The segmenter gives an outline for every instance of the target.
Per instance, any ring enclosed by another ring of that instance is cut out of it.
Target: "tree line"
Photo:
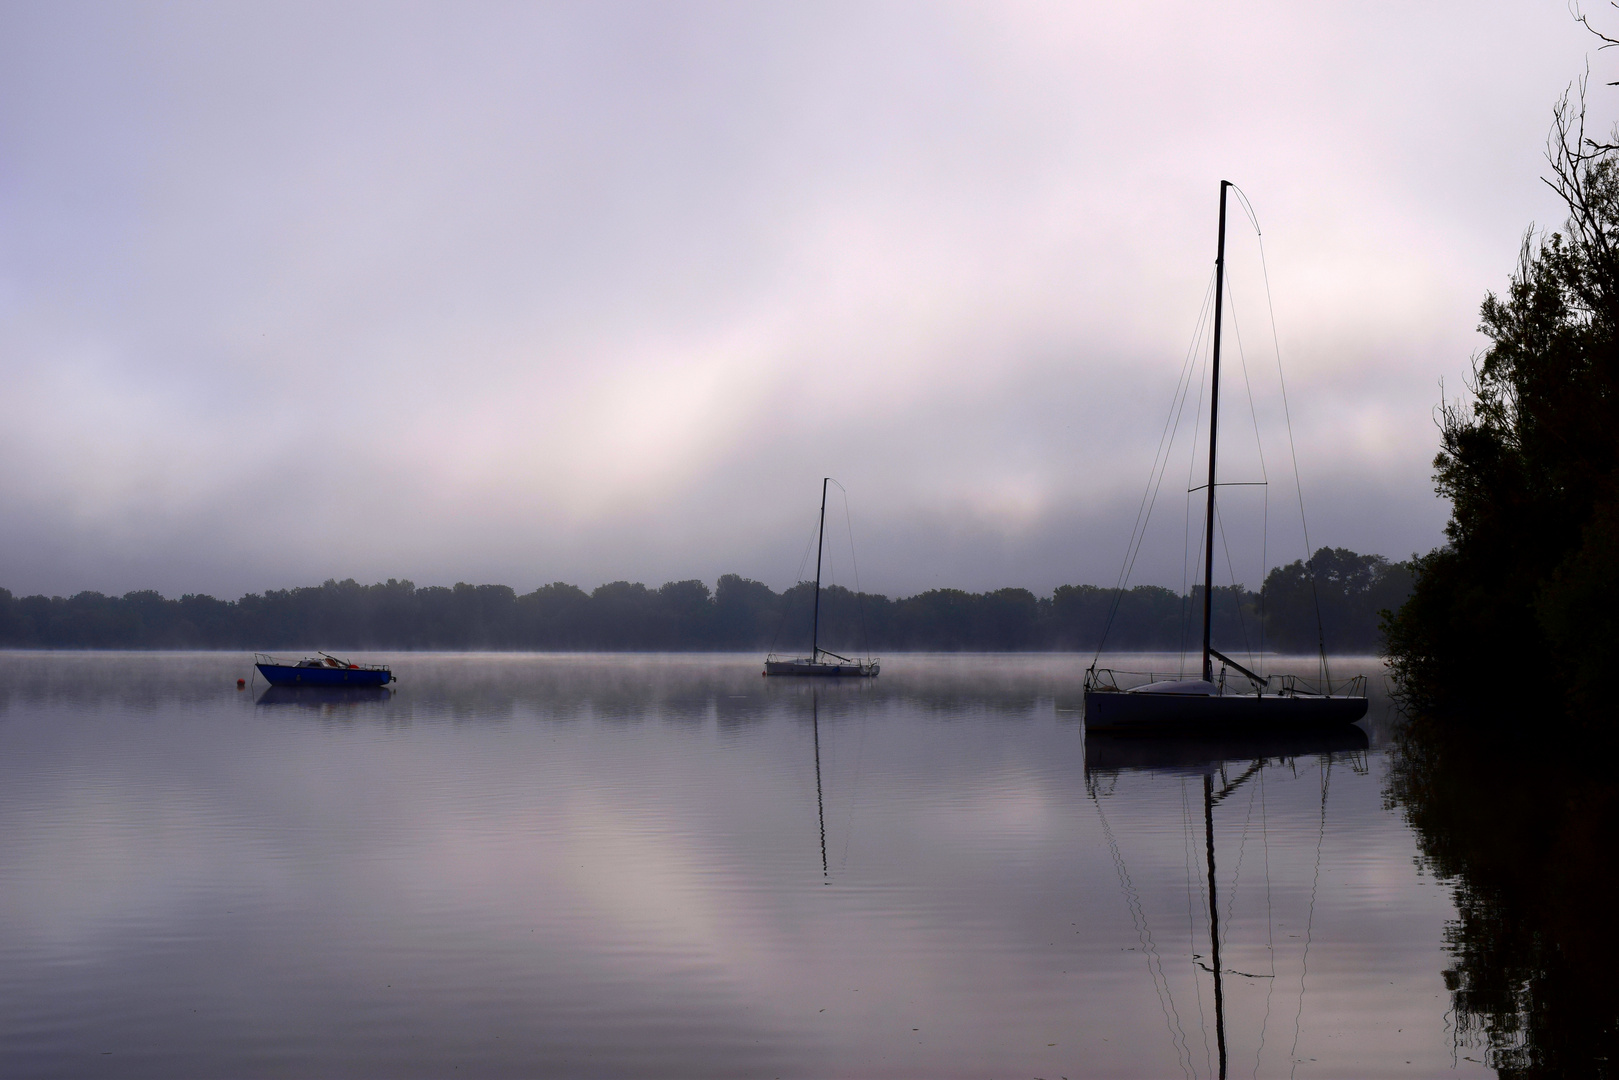
[[[761,583],[729,573],[712,588],[695,579],[654,587],[619,580],[588,591],[558,582],[521,594],[505,585],[416,586],[406,579],[364,586],[352,580],[247,595],[233,601],[192,593],[171,600],[152,590],[112,596],[86,591],[70,597],[16,596],[0,588],[0,646],[30,648],[98,648],[688,650],[767,649],[798,653],[809,647],[814,601],[814,584],[805,582],[778,593]],[[1122,591],[1079,584],[1060,587],[1047,598],[1018,587],[979,593],[937,588],[902,599],[826,586],[820,597],[820,643],[844,653],[890,650],[962,651],[1093,650],[1175,650],[1200,646],[1202,594],[1144,585]],[[1400,605],[1410,584],[1409,564],[1323,547],[1312,559],[1273,569],[1258,592],[1239,585],[1215,589],[1213,607],[1215,641],[1223,650],[1313,652],[1322,638],[1331,651],[1372,651],[1379,646],[1379,611]]]

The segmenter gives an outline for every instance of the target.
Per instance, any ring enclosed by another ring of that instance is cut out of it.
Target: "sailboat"
[[[854,660],[819,647],[819,611],[827,488],[831,478],[823,478],[818,537],[811,652],[809,656],[780,660],[774,652],[766,657],[763,674],[767,676],[831,676],[876,677],[881,667],[875,659]]]
[[[1128,688],[1120,686],[1119,672],[1098,668],[1093,660],[1084,682],[1084,713],[1087,730],[1145,733],[1211,733],[1248,729],[1294,731],[1351,724],[1366,714],[1365,676],[1356,676],[1334,691],[1323,664],[1322,685],[1312,687],[1291,674],[1275,679],[1257,674],[1212,647],[1211,638],[1220,359],[1224,279],[1228,181],[1221,180],[1220,189],[1213,328],[1202,613],[1201,678],[1160,678]],[[1222,664],[1217,678],[1213,663]]]

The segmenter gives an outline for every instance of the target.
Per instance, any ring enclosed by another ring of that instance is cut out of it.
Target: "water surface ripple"
[[[824,687],[762,678],[754,656],[411,655],[390,657],[401,680],[392,693],[304,695],[234,687],[250,670],[239,654],[0,654],[0,1075],[11,1077],[159,1076],[1148,1077],[1218,1075],[1203,784],[1210,778],[1225,1030],[1230,1076],[1471,1075],[1483,1069],[1447,1017],[1445,928],[1455,915],[1448,889],[1422,873],[1410,828],[1384,804],[1386,707],[1374,705],[1369,745],[1259,747],[1217,764],[1087,744],[1079,710],[1083,660],[1068,656],[889,657],[878,680]]]

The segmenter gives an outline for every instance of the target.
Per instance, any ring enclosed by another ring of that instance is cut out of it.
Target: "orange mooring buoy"
[[[239,689],[244,689],[246,685],[246,680],[238,677],[236,684]]]

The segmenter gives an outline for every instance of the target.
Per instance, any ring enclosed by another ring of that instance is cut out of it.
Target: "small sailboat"
[[[1121,672],[1098,668],[1094,661],[1084,677],[1084,715],[1087,729],[1142,734],[1205,734],[1244,730],[1298,731],[1351,724],[1366,714],[1365,677],[1360,675],[1335,688],[1326,674],[1324,650],[1321,684],[1314,687],[1291,675],[1272,678],[1255,673],[1214,648],[1211,642],[1213,575],[1220,354],[1225,264],[1227,193],[1232,183],[1221,180],[1214,303],[1202,609],[1201,678],[1147,676],[1150,681],[1127,687],[1121,685]],[[1222,664],[1217,676],[1213,665],[1217,659]]]
[[[879,674],[880,664],[873,658],[854,660],[819,646],[819,615],[827,488],[831,478],[823,478],[823,484],[818,537],[811,652],[808,657],[780,658],[773,652],[766,657],[763,674],[767,676],[789,676],[874,677]]]

